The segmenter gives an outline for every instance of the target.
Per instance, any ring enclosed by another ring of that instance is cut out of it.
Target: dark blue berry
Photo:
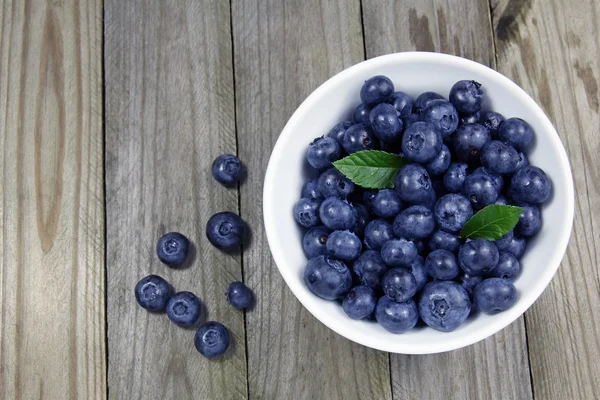
[[[394,93],[394,86],[392,82],[388,77],[381,75],[377,75],[365,81],[360,91],[360,97],[362,102],[368,105],[373,105],[391,100]]]
[[[483,277],[479,276],[471,276],[467,274],[463,274],[459,276],[458,280],[461,286],[466,290],[469,295],[472,295],[474,289],[477,285],[483,281]]]
[[[331,167],[323,172],[318,179],[318,190],[322,197],[339,196],[337,197],[346,198],[354,191],[355,187],[354,183],[347,178],[338,170],[334,167]]]
[[[552,183],[548,176],[540,168],[530,165],[520,169],[512,176],[511,181],[510,193],[517,201],[533,204],[540,204],[547,200],[550,196],[552,189]]]
[[[480,209],[488,205],[492,204],[497,200],[499,193],[495,180],[487,174],[483,173],[475,173],[468,176],[464,181],[462,194],[470,201],[473,208],[476,209]]]
[[[332,230],[349,230],[357,223],[357,213],[354,207],[346,201],[332,195],[324,200],[319,209],[319,214],[321,222],[327,227]]]
[[[519,154],[518,152],[518,160],[517,165],[515,170],[518,170],[522,168],[523,167],[530,165],[528,159],[524,153],[520,152]]]
[[[385,275],[382,281],[382,287],[385,294],[388,297],[392,300],[399,303],[410,300],[417,292],[417,284],[414,276],[406,268],[395,268],[389,270]]]
[[[463,162],[452,162],[449,166],[446,172],[443,177],[443,183],[445,188],[450,192],[456,193],[462,191],[463,183],[467,176],[467,171],[468,165]]]
[[[495,203],[493,204],[510,205],[508,199],[503,195],[499,195]]]
[[[335,300],[346,294],[351,287],[352,281],[351,272],[343,262],[327,256],[318,256],[309,260],[304,273],[304,282],[312,293],[326,300]]]
[[[194,343],[197,350],[204,356],[210,359],[216,358],[222,356],[228,348],[230,343],[230,337],[227,328],[219,322],[209,321],[200,326],[197,331],[194,338]]]
[[[415,260],[410,266],[409,269],[412,274],[415,278],[417,285],[417,291],[421,291],[429,281],[429,277],[426,272],[425,267],[425,259],[421,256],[417,256]]]
[[[307,161],[313,168],[322,169],[331,166],[333,161],[335,161],[339,159],[341,155],[341,150],[340,145],[335,138],[327,137],[316,138],[309,146],[307,153]]]
[[[533,130],[528,123],[520,118],[510,118],[503,121],[498,130],[498,138],[502,141],[507,143],[520,151],[526,150],[533,138]]]
[[[439,130],[429,123],[420,121],[412,124],[406,128],[402,138],[402,148],[404,157],[411,162],[425,163],[432,161],[441,150],[442,143],[442,138]]]
[[[385,103],[381,103],[374,107],[371,111],[369,115],[370,126],[377,138],[384,142],[394,142],[400,140],[403,122],[398,118],[396,110],[393,106]]]
[[[188,291],[184,291],[174,294],[168,301],[166,308],[167,315],[170,320],[176,324],[183,327],[189,327],[195,324],[199,319],[201,312],[200,300],[192,293]]]
[[[421,115],[417,114],[411,114],[407,116],[402,118],[404,131],[405,130],[414,123],[420,121],[422,121]]]
[[[495,240],[494,243],[497,247],[499,251],[505,251],[509,246],[511,242],[514,237],[514,233],[513,230],[509,231],[509,232],[499,239]]]
[[[491,140],[481,149],[481,162],[483,166],[491,172],[500,175],[507,174],[511,174],[516,171],[519,160],[519,156],[516,150],[511,146],[499,141]]]
[[[517,296],[517,290],[511,282],[501,278],[491,278],[483,280],[479,285],[475,287],[473,294],[474,302],[478,309],[487,314],[494,314],[508,309],[516,302]]]
[[[541,228],[542,224],[541,214],[538,206],[529,204],[525,204],[527,205],[522,205],[524,209],[521,214],[518,222],[514,229],[517,234],[521,236],[526,237],[533,236],[538,233]]]
[[[401,266],[406,267],[410,266],[414,261],[418,255],[418,252],[415,244],[411,241],[404,239],[390,239],[381,247],[381,256],[385,264],[391,267]]]
[[[331,232],[327,227],[323,226],[317,226],[312,228],[306,232],[303,238],[303,248],[304,252],[308,258],[312,258],[319,255],[324,255],[328,254],[327,249],[327,244],[328,238]]]
[[[525,251],[527,243],[525,238],[513,237],[508,246],[503,250],[512,254],[518,259],[520,259]]]
[[[431,235],[435,228],[435,222],[433,212],[425,206],[416,205],[407,208],[400,213],[395,219],[393,225],[394,232],[396,236],[412,240],[424,239]]]
[[[392,225],[386,221],[381,219],[375,219],[370,221],[365,228],[364,241],[367,249],[380,250],[384,244],[394,236],[393,231]]]
[[[419,313],[423,321],[430,327],[440,331],[448,332],[454,330],[464,322],[470,313],[471,309],[471,304],[468,293],[462,286],[455,282],[451,281],[433,281],[426,286],[423,291],[418,306]]]
[[[364,205],[358,203],[354,203],[353,206],[357,213],[357,220],[354,226],[350,230],[354,233],[360,237],[364,237],[364,231],[367,224],[371,219],[371,217],[367,209]]]
[[[459,249],[462,244],[462,242],[457,235],[447,232],[439,230],[434,232],[430,238],[428,243],[431,250],[443,249],[456,253]]]
[[[366,318],[372,315],[377,303],[377,298],[374,290],[372,287],[364,285],[360,285],[351,289],[344,297],[342,301],[342,307],[344,311],[350,318],[357,320]]]
[[[460,116],[460,124],[476,123],[480,122],[480,112],[475,112],[477,113],[469,114],[465,114]]]
[[[423,113],[423,121],[428,122],[429,123],[440,131],[442,138],[446,138],[456,131],[459,123],[459,118],[455,107],[449,102],[445,100],[434,100],[429,102]]]
[[[472,276],[484,275],[487,274],[495,268],[499,260],[499,251],[494,243],[484,239],[476,239],[465,243],[460,249],[458,255],[458,259],[460,266],[465,273]]]
[[[156,275],[150,275],[137,282],[135,289],[135,296],[137,301],[141,307],[150,311],[164,311],[168,301],[171,296],[171,288],[167,281],[161,277]]]
[[[391,300],[385,296],[382,296],[378,301],[375,312],[375,317],[381,326],[390,332],[395,333],[403,333],[413,328],[418,321],[419,316],[415,302],[411,300],[399,303]]]
[[[502,115],[496,112],[485,112],[481,117],[479,122],[485,126],[489,131],[492,137],[497,137],[498,130],[500,126],[505,119]]]
[[[402,208],[402,203],[400,198],[394,190],[390,189],[380,189],[382,190],[371,191],[367,191],[364,196],[365,202],[373,214],[382,218],[393,218],[399,213]]]
[[[449,98],[450,101],[461,114],[471,114],[480,111],[484,94],[481,88],[481,84],[473,80],[461,80],[454,84],[450,91]]]
[[[502,176],[496,173],[492,172],[488,169],[484,167],[477,167],[473,172],[473,174],[482,173],[483,173],[491,177],[498,191],[501,191],[504,185],[504,180]],[[496,204],[497,202],[499,200],[496,200]]]
[[[182,265],[188,256],[190,244],[188,238],[182,234],[177,232],[171,232],[162,236],[158,241],[156,249],[158,257],[162,262],[170,267],[177,267]]]
[[[340,146],[342,145],[343,136],[345,132],[348,128],[354,124],[353,122],[349,120],[345,120],[335,125],[332,129],[326,136],[336,139]]]
[[[449,148],[444,144],[443,144],[440,152],[436,155],[434,159],[425,165],[426,169],[431,176],[437,176],[443,174],[447,171],[451,161],[451,154]]]
[[[453,194],[448,194],[440,198],[435,205],[435,218],[437,223],[441,229],[450,232],[459,232],[463,226],[473,215],[473,209],[468,199],[461,195],[452,193]]]
[[[355,124],[346,130],[342,144],[345,151],[349,154],[364,150],[371,150],[377,148],[377,142],[372,130],[363,124]]]
[[[425,168],[417,164],[407,164],[400,169],[395,179],[395,190],[396,192],[402,200],[412,204],[425,204],[430,201],[433,190],[430,177]]]
[[[365,126],[369,126],[370,122],[369,121],[369,117],[371,109],[371,108],[363,103],[360,103],[355,110],[353,115],[353,119],[355,124],[362,124]],[[339,143],[343,145],[343,136],[341,141]],[[348,129],[347,127],[346,130]]]
[[[458,276],[460,269],[457,262],[456,257],[453,253],[447,250],[439,249],[431,252],[425,260],[425,269],[428,275],[437,280],[451,280]]]
[[[318,179],[311,179],[304,184],[301,193],[301,198],[305,198],[316,199],[320,201],[322,201],[323,198],[318,188]]]
[[[230,305],[239,310],[247,308],[251,304],[252,298],[252,294],[249,288],[243,283],[238,281],[233,281],[229,286],[226,292],[226,296],[228,301]]]
[[[456,156],[459,160],[471,163],[480,161],[480,157],[481,151],[485,144],[491,140],[491,137],[488,130],[482,125],[478,123],[469,124],[461,125],[452,136],[452,142]]]
[[[212,175],[215,180],[220,183],[227,186],[232,185],[239,181],[242,170],[241,160],[236,156],[231,154],[224,154],[217,157],[212,164]]]
[[[320,223],[319,216],[319,208],[321,204],[319,200],[307,198],[302,198],[295,204],[294,214],[296,221],[302,226],[308,228],[316,226]]]
[[[228,251],[240,248],[245,232],[245,223],[239,216],[231,212],[221,212],[212,216],[207,223],[206,230],[206,235],[211,244],[221,250]]]
[[[445,100],[443,96],[437,93],[429,91],[430,92],[425,92],[419,95],[416,100],[414,104],[415,112],[420,115],[425,109],[431,101],[438,100],[438,99]]]
[[[344,261],[352,261],[359,257],[362,247],[361,240],[353,233],[347,230],[343,231],[335,231],[330,234],[326,244],[329,255]]]
[[[384,275],[388,270],[388,268],[383,261],[379,251],[373,250],[365,250],[354,263],[353,270],[362,285],[366,285],[376,289],[381,286],[381,281]]]
[[[407,94],[403,92],[398,91],[393,94],[390,102],[396,110],[399,117],[403,118],[408,116],[412,113],[413,105],[413,101],[411,97]]]
[[[501,251],[499,254],[499,260],[497,266],[485,277],[493,277],[502,278],[512,282],[517,278],[520,272],[520,264],[516,257],[510,253]]]

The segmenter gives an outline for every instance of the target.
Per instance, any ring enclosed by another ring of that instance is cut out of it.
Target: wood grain
[[[106,397],[105,292],[102,96],[102,1],[68,1],[60,2],[1,0],[0,5],[0,244],[0,399],[69,398],[101,399]]]
[[[231,281],[242,279],[240,255],[223,253],[211,246],[205,236],[205,225],[210,216],[219,211],[238,211],[238,190],[221,187],[211,176],[211,165],[217,155],[236,152],[232,58],[229,3],[222,1],[107,0],[105,6],[105,27],[107,199],[108,336],[109,356],[108,384],[111,399],[241,399],[247,397],[244,315],[227,304],[224,292]],[[225,358],[212,361],[201,356],[193,346],[194,329],[182,329],[171,323],[164,314],[148,313],[136,304],[133,289],[138,280],[152,272],[164,276],[178,291],[188,290],[197,294],[205,306],[201,320],[216,320],[226,324],[233,336],[233,345]],[[188,268],[173,270],[160,263],[155,253],[155,245],[159,237],[169,231],[183,232],[195,245],[195,253]]]
[[[271,257],[263,227],[261,200],[264,174],[272,147],[289,117],[306,96],[333,74],[363,59],[359,1],[258,1],[234,0],[233,5],[233,27],[236,83],[237,125],[240,158],[246,163],[249,172],[247,181],[241,186],[241,212],[254,231],[252,244],[244,250],[244,272],[246,281],[259,299],[254,310],[247,314],[248,357],[250,397],[258,399],[391,399],[387,355],[350,342],[325,327],[303,308],[286,286]]]
[[[544,399],[600,399],[600,366],[597,361],[600,357],[600,316],[594,311],[600,309],[600,255],[597,250],[600,246],[600,171],[600,137],[597,130],[600,123],[598,84],[600,77],[598,58],[600,47],[597,40],[600,23],[600,11],[598,2],[589,0],[572,3],[551,0],[545,1],[492,1],[494,27],[497,40],[498,69],[525,89],[544,109],[556,127],[569,156],[575,184],[575,218],[570,244],[557,274],[547,289],[526,314],[527,332],[535,398]]]
[[[524,324],[521,318],[501,332],[481,342],[464,349],[438,355],[416,356],[391,355],[391,370],[394,398],[459,399],[532,399]],[[494,46],[487,1],[474,2],[465,0],[452,2],[440,1],[425,2],[417,1],[404,1],[400,7],[397,2],[387,1],[363,0],[366,51],[369,58],[387,53],[413,50],[436,51],[459,55],[493,67],[495,63]]]

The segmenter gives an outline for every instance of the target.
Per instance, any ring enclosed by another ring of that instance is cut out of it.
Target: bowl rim
[[[449,351],[471,345],[495,334],[519,318],[539,297],[553,278],[564,256],[572,230],[574,214],[574,185],[569,161],[564,146],[552,123],[538,104],[520,87],[506,76],[480,63],[460,57],[443,53],[421,52],[414,51],[388,54],[366,60],[345,69],[331,77],[312,92],[300,105],[292,115],[281,132],[273,148],[266,170],[263,188],[263,218],[266,236],[272,256],[284,280],[294,295],[310,313],[331,330],[352,341],[373,349],[402,354],[431,354]],[[502,322],[492,324],[467,334],[459,340],[445,341],[435,346],[424,345],[420,346],[409,345],[402,346],[401,342],[394,342],[394,346],[389,346],[387,341],[374,343],[363,340],[360,335],[356,335],[351,331],[341,329],[317,309],[306,304],[299,286],[305,284],[295,276],[291,268],[286,268],[287,264],[285,255],[276,245],[276,229],[277,221],[270,212],[274,206],[273,202],[275,166],[282,157],[281,151],[290,136],[296,123],[330,86],[334,86],[348,77],[362,70],[368,69],[375,65],[389,62],[413,62],[448,63],[463,68],[466,72],[475,70],[501,82],[507,89],[527,102],[541,124],[552,147],[556,149],[566,187],[562,188],[566,191],[565,199],[567,206],[565,211],[568,223],[555,244],[559,250],[550,261],[549,266],[539,277],[536,284],[514,306],[502,313]]]

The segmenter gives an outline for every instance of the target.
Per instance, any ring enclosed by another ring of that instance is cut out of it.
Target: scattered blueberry
[[[402,207],[401,199],[395,191],[391,189],[380,189],[382,190],[368,191],[364,194],[365,203],[373,214],[382,218],[393,218],[399,213]]]
[[[424,239],[430,236],[435,228],[435,222],[433,212],[425,206],[416,205],[407,208],[400,213],[395,219],[393,225],[394,232],[396,236],[411,240]]]
[[[499,259],[499,251],[494,243],[484,239],[476,239],[465,243],[460,249],[458,255],[458,261],[463,271],[471,276],[484,275],[488,273],[494,269],[498,263]]]
[[[489,131],[482,125],[478,123],[469,124],[461,125],[451,137],[455,153],[459,160],[470,163],[479,162],[481,150],[491,139]]]
[[[405,302],[397,302],[390,300],[388,297],[384,296],[379,299],[376,307],[375,314],[376,319],[382,327],[393,333],[403,333],[413,328],[418,321],[419,317],[416,304],[412,299]]]
[[[171,296],[171,288],[167,281],[161,277],[156,275],[149,275],[138,282],[135,288],[135,296],[137,301],[142,308],[152,311],[164,311],[168,301]]]
[[[311,179],[304,184],[301,193],[301,198],[306,198],[315,199],[321,201],[323,199],[321,194],[318,188],[318,179]]]
[[[346,201],[334,196],[332,196],[325,199],[321,204],[319,210],[319,216],[322,223],[328,228],[332,230],[349,230],[357,223],[357,213],[354,207]]]
[[[183,291],[175,294],[168,300],[166,308],[167,315],[170,320],[176,324],[183,327],[189,327],[195,324],[199,319],[201,312],[201,308],[200,301],[195,294],[188,291]]]
[[[484,280],[478,285],[475,288],[473,294],[474,302],[478,309],[488,314],[494,314],[509,309],[516,301],[517,297],[517,293],[516,289],[512,283],[502,278],[490,278]]]
[[[518,276],[520,272],[520,264],[516,257],[510,253],[501,251],[499,254],[499,260],[497,266],[485,277],[493,277],[502,278],[509,281],[509,282],[513,282]]]
[[[398,116],[402,118],[407,117],[412,113],[413,105],[413,101],[411,97],[405,93],[398,91],[393,94],[390,102],[392,106],[396,109]]]
[[[394,93],[394,86],[392,82],[388,77],[381,75],[377,75],[365,81],[360,91],[360,97],[362,102],[368,105],[373,105],[391,100]]]
[[[360,254],[363,245],[357,235],[347,230],[342,231],[335,231],[330,234],[326,244],[329,255],[344,261],[354,261]]]
[[[522,202],[533,204],[539,204],[545,202],[550,196],[552,189],[552,183],[543,170],[534,166],[525,166],[517,171],[511,178],[510,188],[511,194],[514,198]]]
[[[212,164],[212,175],[215,180],[220,183],[227,186],[233,185],[239,181],[242,170],[241,160],[236,156],[231,154],[224,154],[217,157]]]
[[[514,236],[516,237],[513,237],[508,246],[503,250],[512,254],[518,259],[520,259],[525,251],[527,243],[525,238],[521,238]]]
[[[363,124],[355,124],[346,130],[342,144],[345,151],[349,154],[364,150],[371,150],[376,148],[376,140],[372,130]]]
[[[446,138],[456,131],[459,123],[459,118],[455,107],[449,101],[439,99],[441,100],[434,100],[429,102],[423,113],[423,121],[431,124],[441,132],[442,138]]]
[[[425,269],[428,275],[437,280],[451,280],[458,276],[460,269],[457,262],[456,257],[453,253],[447,250],[439,249],[431,252],[425,260]]]
[[[520,216],[519,221],[515,227],[515,232],[519,235],[524,237],[528,237],[533,236],[538,233],[541,228],[542,223],[540,210],[538,206],[529,204],[523,205],[524,209]]]
[[[505,119],[502,115],[496,112],[485,112],[481,117],[479,122],[485,126],[489,131],[492,137],[497,137],[498,130],[500,126]]]
[[[354,191],[355,187],[354,183],[343,175],[341,172],[334,167],[331,167],[323,172],[318,179],[318,190],[321,196],[324,197],[337,196],[342,198],[346,198]]]
[[[414,104],[414,107],[417,114],[422,114],[425,109],[431,101],[438,100],[446,100],[443,96],[435,92],[428,91],[430,92],[425,92],[418,96]]]
[[[439,230],[434,232],[429,239],[429,247],[433,252],[433,250],[442,249],[450,251],[456,253],[459,249],[462,244],[462,242],[457,235],[447,232]]]
[[[463,184],[467,176],[467,171],[468,165],[463,162],[452,162],[449,166],[443,177],[443,183],[445,188],[450,192],[456,193],[462,191]]]
[[[341,155],[341,150],[340,145],[335,138],[327,137],[316,138],[309,146],[307,153],[307,161],[313,168],[322,169],[331,166],[333,161],[335,161],[339,159]]]
[[[365,228],[364,241],[366,248],[374,250],[380,250],[384,244],[394,236],[393,231],[392,225],[386,221],[381,219],[374,219],[367,224]]]
[[[171,267],[179,267],[184,263],[188,256],[190,244],[188,238],[182,234],[177,232],[171,232],[162,236],[158,241],[156,249],[158,257],[161,262]]]
[[[233,281],[229,286],[226,292],[226,296],[228,301],[230,305],[239,310],[247,308],[250,304],[252,300],[252,294],[249,288],[243,283],[238,281]]]
[[[407,267],[411,265],[419,254],[414,243],[405,239],[390,239],[381,247],[381,256],[386,265],[393,267],[400,266]]]
[[[374,107],[369,114],[369,119],[370,125],[376,137],[384,142],[392,142],[396,141],[401,137],[401,133],[403,122],[398,118],[396,109],[391,104],[381,103]]]
[[[475,173],[468,176],[464,181],[462,194],[470,201],[474,209],[480,209],[495,202],[499,195],[499,191],[496,185],[496,181],[489,175],[484,173]]]
[[[533,130],[528,123],[520,118],[510,118],[503,121],[498,130],[498,136],[500,140],[507,143],[520,151],[526,150],[533,138]]]
[[[211,217],[207,223],[206,230],[206,235],[211,244],[221,250],[228,251],[240,248],[245,232],[245,223],[239,216],[231,212],[219,212]]]
[[[210,359],[216,358],[221,356],[225,353],[229,346],[230,340],[229,333],[226,327],[218,322],[210,321],[201,325],[196,332],[194,339],[194,343],[197,350],[204,356]]]
[[[353,122],[349,120],[345,120],[335,125],[332,129],[326,136],[331,137],[337,140],[338,143],[341,147],[344,134],[347,129],[354,124]]]
[[[321,204],[319,200],[308,198],[301,198],[296,204],[294,213],[296,221],[302,226],[308,228],[316,226],[320,223],[319,216],[319,208]]]
[[[304,252],[308,258],[312,258],[319,255],[324,255],[328,254],[326,245],[329,236],[331,232],[327,227],[323,226],[316,226],[307,231],[304,235],[303,240],[303,248]]]
[[[379,251],[373,250],[365,250],[354,263],[353,270],[362,285],[366,285],[376,289],[381,286],[381,281],[384,275],[388,270],[388,268],[383,261]]]
[[[385,275],[382,281],[382,285],[383,291],[387,297],[396,302],[401,303],[409,300],[417,293],[417,284],[414,276],[406,268],[395,268],[388,271]]]
[[[455,282],[451,281],[433,281],[426,286],[423,291],[419,303],[419,313],[423,321],[429,326],[434,329],[446,332],[452,331],[464,322],[470,313],[471,309],[471,304],[468,293],[462,286]]]
[[[449,148],[444,144],[443,144],[440,152],[436,155],[434,159],[425,165],[427,172],[432,176],[437,176],[445,173],[448,169],[450,165],[451,161],[451,156]]]
[[[505,174],[511,174],[516,171],[519,160],[519,155],[515,149],[511,146],[498,141],[492,140],[487,143],[481,150],[481,162],[483,166],[493,173],[502,175]]]
[[[351,272],[343,262],[327,256],[318,256],[309,260],[304,273],[304,282],[312,293],[326,300],[335,300],[346,294],[351,287],[352,281]]]
[[[344,297],[342,303],[342,308],[349,317],[356,320],[364,319],[372,315],[377,303],[377,298],[374,290],[372,287],[364,285],[360,285],[351,289]]]
[[[472,80],[462,80],[454,84],[450,91],[449,98],[450,102],[454,105],[459,112],[463,114],[470,114],[478,112],[481,108],[484,93],[481,89],[481,84]]]
[[[435,205],[435,220],[441,229],[450,232],[459,232],[463,226],[473,215],[473,210],[470,201],[462,195],[451,193],[440,198]]]
[[[412,124],[406,128],[402,138],[402,147],[404,158],[412,162],[425,163],[432,161],[441,150],[442,143],[442,138],[439,130],[434,126],[427,122],[423,122],[419,121]]]
[[[369,119],[371,108],[363,103],[360,103],[355,110],[353,115],[353,119],[355,124],[364,124],[362,125],[367,126],[370,124]],[[343,136],[341,141],[339,143],[343,145]],[[348,129],[347,127],[346,130]]]
[[[407,164],[400,169],[395,179],[395,190],[403,201],[413,204],[426,204],[429,200],[433,191],[431,180],[426,170],[421,165],[415,164]]]

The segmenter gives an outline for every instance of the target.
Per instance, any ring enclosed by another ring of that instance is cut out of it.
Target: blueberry
[[[396,302],[401,303],[409,300],[417,293],[417,284],[414,276],[406,268],[395,268],[389,270],[385,275],[382,281],[382,285],[383,291],[387,297]]]
[[[303,248],[304,252],[308,258],[312,258],[319,255],[324,255],[328,254],[326,245],[329,235],[332,232],[324,226],[316,226],[307,231],[304,235],[303,240]]]
[[[376,148],[377,146],[376,140],[372,130],[363,124],[355,124],[346,130],[342,144],[345,151],[349,154],[364,150],[371,150]]]
[[[167,315],[170,320],[181,327],[189,327],[195,324],[199,319],[201,312],[201,308],[200,301],[195,294],[188,291],[183,291],[175,294],[168,300],[166,308]]]
[[[493,204],[510,205],[508,199],[503,195],[499,195],[495,203]]]
[[[511,146],[495,140],[491,140],[481,150],[481,162],[483,166],[493,173],[501,175],[504,174],[511,174],[515,172],[519,160],[519,156],[516,150]]]
[[[360,91],[360,97],[362,102],[369,105],[373,105],[391,100],[394,93],[394,86],[392,82],[388,77],[381,75],[377,75],[365,81]]]
[[[472,295],[474,289],[477,285],[483,281],[483,277],[479,276],[471,276],[467,274],[463,274],[459,276],[458,280],[461,286],[466,290],[469,295]]]
[[[309,260],[304,273],[304,282],[312,293],[326,300],[335,300],[346,294],[351,287],[352,281],[351,272],[343,262],[327,256],[318,256]]]
[[[464,181],[462,194],[469,199],[473,208],[476,209],[480,209],[488,205],[492,204],[497,200],[499,193],[495,180],[487,174],[483,173],[475,173],[468,176]]]
[[[306,198],[302,198],[295,204],[294,215],[297,223],[304,227],[308,228],[316,226],[320,223],[319,216],[319,208],[321,204],[321,201],[314,199]]]
[[[371,109],[371,108],[363,103],[360,103],[355,110],[353,115],[353,119],[355,124],[362,124],[365,126],[369,126],[370,122],[369,121],[369,117]],[[341,142],[340,140],[340,144],[343,145],[343,136]],[[348,129],[347,127],[346,130]]]
[[[384,296],[379,299],[376,307],[375,314],[376,319],[383,328],[393,333],[403,333],[413,328],[418,321],[419,316],[415,302],[411,300],[399,303],[391,300],[385,296]]]
[[[450,251],[456,253],[461,246],[462,242],[457,235],[440,230],[438,230],[432,234],[429,240],[429,247],[433,252],[433,250],[442,249]]]
[[[414,104],[414,107],[417,114],[422,114],[425,109],[431,101],[438,100],[446,100],[443,96],[435,92],[428,91],[430,92],[425,92],[418,96]]]
[[[415,244],[411,241],[404,239],[390,239],[381,247],[381,256],[385,264],[392,267],[400,266],[407,267],[411,265],[418,255],[418,252]]]
[[[503,250],[510,253],[514,255],[517,259],[521,258],[526,249],[526,239],[524,238],[513,237],[508,246]]]
[[[430,177],[425,169],[421,165],[415,164],[407,164],[400,169],[395,179],[395,190],[401,199],[402,200],[412,204],[425,204],[430,200],[433,190]]]
[[[344,261],[352,261],[359,257],[363,245],[357,235],[347,230],[344,231],[335,231],[330,234],[326,244],[329,255]]]
[[[514,233],[513,230],[509,231],[509,232],[499,239],[495,240],[494,243],[497,247],[499,251],[505,251],[510,245],[510,244],[514,237]]]
[[[342,144],[343,136],[345,132],[349,127],[353,125],[353,122],[349,120],[345,120],[335,125],[332,129],[326,136],[329,137],[336,139],[336,140],[341,147]]]
[[[445,100],[434,100],[429,102],[423,113],[423,121],[428,122],[429,123],[440,131],[442,138],[446,138],[456,131],[459,123],[459,118],[455,107],[449,102]]]
[[[520,118],[510,118],[503,121],[498,130],[498,138],[502,141],[507,143],[520,151],[526,150],[533,138],[533,130],[528,123]]]
[[[323,225],[332,230],[347,230],[352,228],[357,222],[357,213],[355,208],[346,201],[334,196],[332,196],[325,199],[322,203],[319,209],[319,215]]]
[[[450,151],[447,146],[443,144],[440,152],[436,155],[434,159],[425,165],[426,169],[431,176],[437,176],[442,174],[447,171],[451,161],[451,155]]]
[[[449,166],[443,177],[443,183],[445,188],[450,192],[454,192],[454,193],[462,191],[463,183],[467,176],[467,172],[468,164],[461,162],[452,162]]]
[[[432,125],[426,122],[419,121],[412,124],[406,128],[402,138],[402,147],[404,158],[412,162],[425,163],[432,161],[441,150],[442,143],[442,138],[439,130]]]
[[[469,241],[460,248],[458,255],[459,264],[464,272],[472,276],[485,275],[494,269],[498,263],[499,259],[499,251],[494,243],[484,239],[478,239]]]
[[[307,153],[307,161],[313,168],[322,169],[331,166],[333,161],[335,161],[339,159],[341,155],[341,149],[339,144],[336,139],[329,137],[321,137],[316,139],[309,145]]]
[[[158,241],[156,249],[158,257],[161,262],[171,267],[177,267],[182,265],[188,256],[190,244],[188,238],[182,234],[177,232],[171,232],[162,236]]]
[[[252,294],[249,288],[243,283],[238,281],[233,281],[229,286],[226,292],[226,296],[229,304],[235,308],[239,310],[247,308],[250,304],[252,300]]]
[[[411,114],[407,116],[402,118],[403,123],[403,127],[405,130],[414,123],[422,120],[421,116],[418,114]]]
[[[395,219],[393,225],[394,232],[396,236],[411,240],[424,239],[431,235],[435,228],[435,222],[433,212],[425,206],[415,205],[403,210]]]
[[[478,309],[488,314],[494,314],[508,309],[516,302],[517,296],[517,291],[513,284],[510,282],[501,278],[491,278],[483,280],[479,285],[475,287],[473,295],[474,299],[474,302]]]
[[[464,114],[460,116],[460,124],[476,123],[480,122],[480,112],[475,112],[477,113],[468,114]]]
[[[230,343],[230,337],[227,328],[219,322],[209,321],[200,326],[197,331],[194,338],[194,343],[197,350],[204,356],[210,359],[216,358],[222,356],[228,348]]]
[[[483,173],[491,177],[498,191],[501,191],[504,185],[504,180],[502,176],[496,173],[492,172],[488,169],[484,167],[477,167],[473,172],[473,174],[482,173]],[[497,199],[496,202],[498,201]]]
[[[379,251],[373,250],[365,250],[354,263],[353,270],[362,285],[366,285],[376,289],[380,287],[381,281],[384,275],[388,270],[388,268],[383,261]]]
[[[417,285],[417,291],[421,291],[429,281],[429,278],[426,272],[425,267],[425,259],[421,256],[417,256],[416,258],[410,266],[409,269],[412,274],[415,278]]]
[[[212,175],[215,180],[220,183],[227,186],[232,185],[238,182],[240,178],[242,170],[241,160],[237,156],[230,154],[224,154],[217,157],[212,164]]]
[[[433,281],[425,287],[419,301],[419,313],[423,321],[430,327],[440,331],[448,332],[454,330],[464,322],[470,313],[471,309],[471,304],[468,293],[462,286],[455,282],[451,281]]]
[[[541,228],[542,222],[540,210],[538,206],[528,204],[523,206],[524,210],[522,212],[520,216],[519,221],[515,227],[515,232],[519,235],[525,237],[533,236],[538,233]]]
[[[377,301],[374,289],[371,286],[360,285],[351,289],[344,297],[342,301],[342,307],[347,316],[353,319],[358,320],[366,318],[372,315],[375,309]]]
[[[462,80],[455,83],[451,89],[449,95],[449,100],[461,114],[471,114],[480,111],[484,93],[481,89],[481,84],[473,80]]]
[[[512,196],[522,202],[533,204],[540,204],[547,200],[550,196],[552,189],[552,183],[544,171],[537,167],[533,166],[525,166],[518,170],[511,178],[510,189]]]
[[[380,250],[385,243],[393,237],[393,229],[391,224],[384,220],[380,219],[376,219],[369,222],[365,227],[364,242],[368,250],[369,249],[376,250]]]
[[[403,92],[397,91],[392,95],[392,99],[390,101],[391,105],[395,108],[399,117],[403,118],[408,116],[412,113],[413,105],[413,101],[411,97],[407,94]]]
[[[520,272],[520,264],[516,257],[510,253],[501,251],[499,254],[499,260],[497,266],[485,277],[493,277],[502,278],[509,281],[509,282],[513,282],[518,276]]]
[[[319,191],[318,186],[318,179],[311,179],[304,184],[302,188],[301,194],[301,198],[306,198],[315,199],[321,201],[323,200],[322,196]]]
[[[152,311],[164,311],[171,294],[171,288],[167,281],[161,277],[156,275],[149,275],[142,279],[136,284],[135,291],[135,296],[137,301],[142,308]]]
[[[439,249],[431,252],[425,260],[425,269],[428,275],[437,280],[451,280],[458,276],[460,269],[457,262],[456,257],[453,253],[447,250]]]
[[[528,159],[524,153],[520,152],[519,154],[518,152],[518,160],[517,165],[515,170],[518,170],[523,167],[530,165]]]
[[[381,103],[374,107],[369,114],[369,119],[370,125],[376,137],[382,141],[387,142],[393,142],[400,139],[403,122],[398,118],[396,110],[393,106],[385,103]]]
[[[468,199],[461,195],[452,193],[444,196],[438,200],[435,206],[435,219],[440,228],[449,232],[459,232],[463,226],[473,215],[473,209]]]
[[[481,117],[479,122],[485,126],[493,137],[497,137],[498,130],[500,126],[505,119],[502,115],[496,112],[485,112]]]
[[[346,198],[354,191],[355,187],[354,183],[347,178],[338,170],[334,167],[331,167],[323,172],[318,179],[318,190],[322,197],[339,196],[337,197]]]
[[[491,140],[489,131],[482,125],[478,123],[461,125],[451,138],[455,153],[458,159],[470,163],[480,161],[480,153],[485,144]]]
[[[231,212],[221,212],[212,216],[207,223],[206,230],[206,235],[211,244],[221,250],[229,251],[239,248],[242,242],[245,232],[245,223],[239,216]]]
[[[358,236],[363,238],[365,228],[367,224],[371,219],[370,215],[367,209],[364,205],[357,203],[353,204],[353,206],[357,213],[357,219],[355,224],[350,230]]]
[[[401,199],[395,191],[391,189],[383,189],[375,191],[367,191],[364,196],[365,202],[373,214],[382,218],[392,218],[399,214],[402,207]]]

